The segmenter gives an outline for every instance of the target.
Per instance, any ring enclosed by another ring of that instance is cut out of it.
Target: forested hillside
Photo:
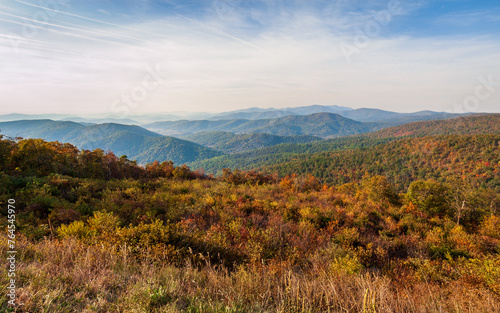
[[[406,139],[395,141],[385,144],[363,149],[357,149],[308,155],[302,155],[286,162],[276,161],[275,165],[264,168],[271,172],[277,172],[281,175],[297,173],[310,173],[328,183],[342,184],[352,181],[358,181],[367,173],[372,175],[383,174],[400,189],[404,189],[413,181],[419,179],[435,179],[444,181],[449,178],[458,179],[474,188],[488,187],[500,192],[500,135],[488,135],[460,136],[452,135],[450,136],[441,136]]]
[[[456,134],[461,135],[500,134],[500,114],[491,114],[487,115],[462,117],[448,120],[417,122],[389,128],[366,134],[332,139],[304,144],[284,144],[238,153],[228,156],[222,156],[207,160],[196,161],[188,164],[194,168],[203,168],[208,172],[221,173],[223,168],[240,169],[269,169],[292,160],[308,159],[312,157],[310,154],[333,151],[338,151],[373,147],[393,141],[408,137],[415,137]]]
[[[220,178],[208,177],[185,166],[175,167],[172,162],[154,162],[142,167],[128,160],[100,150],[82,151],[71,145],[32,139],[15,141],[0,138],[0,202],[12,211],[1,210],[3,224],[15,225],[17,298],[22,304],[16,312],[288,312],[293,309],[299,312],[376,312],[454,311],[497,312],[500,305],[500,215],[498,135],[416,137],[367,148],[324,155],[331,160],[339,160],[354,172],[339,176],[348,183],[327,184],[309,173],[305,175],[292,174],[281,179],[276,176],[226,169]],[[297,170],[306,169],[306,164],[322,165],[314,156],[297,164]],[[0,236],[0,252],[5,255],[7,250],[7,236]],[[10,283],[4,266],[0,281],[4,287]],[[0,298],[2,309],[7,308],[7,296],[2,292]],[[371,170],[374,163],[378,176],[362,172]],[[406,188],[401,189],[402,182],[410,182]]]
[[[301,135],[303,136],[279,136],[259,133],[253,134],[235,134],[227,132],[202,132],[198,133],[180,136],[180,138],[229,154],[252,150],[265,147],[278,145],[284,143],[306,143],[323,140],[322,138],[313,136]]]
[[[5,135],[13,137],[34,138],[40,138],[49,141],[56,141],[70,143],[81,149],[88,150],[100,149],[104,151],[111,151],[119,156],[124,155],[143,164],[157,160],[163,161],[171,160],[177,164],[181,164],[198,160],[222,155],[222,153],[200,145],[180,139],[164,136],[134,125],[125,125],[110,123],[85,126],[77,123],[47,120],[37,120],[33,121],[0,122],[0,132]]]
[[[249,170],[271,166],[304,156],[315,153],[327,151],[335,151],[374,146],[395,140],[397,138],[383,138],[351,137],[344,137],[336,139],[326,140],[304,144],[283,144],[247,151],[226,156],[215,157],[211,159],[196,161],[188,163],[192,168],[203,168],[208,172],[220,174],[224,168]]]
[[[223,131],[227,132],[248,134],[255,133],[263,133],[281,136],[307,135],[325,138],[330,137],[337,137],[369,132],[383,128],[383,124],[371,123],[364,123],[345,118],[337,114],[329,113],[318,113],[314,114],[301,116],[288,116],[271,119],[247,120],[243,119],[186,121],[160,122],[145,125],[145,128],[161,134],[168,135],[189,134],[207,131]]]
[[[410,123],[394,127],[384,129],[370,134],[366,134],[366,136],[374,138],[405,137],[418,137],[436,135],[464,135],[487,134],[500,134],[500,114],[486,114],[480,115],[466,116],[443,120],[431,121],[423,121]]]
[[[334,106],[314,105],[309,106],[294,107],[279,109],[271,109],[253,108],[221,113],[209,118],[213,120],[246,119],[251,120],[277,118],[292,115],[309,115],[317,113],[334,113],[353,120],[363,122],[387,122],[393,125],[397,125],[417,121],[445,119],[456,117],[460,114],[455,114],[442,112],[424,111],[409,113],[401,113],[371,108],[363,108],[355,109],[333,105]]]
[[[361,108],[359,109],[349,110],[338,113],[344,117],[358,121],[365,122],[384,122],[393,125],[399,125],[417,121],[437,120],[441,120],[456,117],[459,115],[455,114],[441,112],[425,111],[410,113],[401,113],[369,108]]]

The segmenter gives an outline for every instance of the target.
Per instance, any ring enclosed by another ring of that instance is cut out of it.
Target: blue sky
[[[355,108],[370,107],[403,112],[426,110],[457,112],[500,112],[500,1],[470,0],[391,0],[387,1],[337,0],[189,0],[185,1],[167,0],[5,0],[0,3],[0,91],[2,98],[0,113],[110,113],[121,115],[160,112],[195,111],[217,112],[253,107],[287,107],[317,104],[349,106]]]

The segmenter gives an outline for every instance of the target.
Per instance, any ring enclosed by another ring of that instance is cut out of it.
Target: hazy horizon
[[[108,114],[124,118],[135,115],[207,112],[212,114],[254,107],[277,109],[313,105],[335,105],[356,108],[372,108],[405,113],[426,110],[455,113],[480,112],[500,113],[500,3],[483,0],[346,1],[224,0],[203,1],[151,0],[97,1],[49,0],[43,5],[33,0],[10,0],[0,4],[0,49],[2,102],[0,113],[89,115]]]
[[[0,116],[16,115],[37,116],[61,116],[65,118],[73,117],[90,118],[105,118],[128,119],[132,119],[135,117],[154,117],[169,116],[173,117],[186,118],[197,116],[203,117],[203,114],[210,114],[205,118],[210,118],[222,114],[243,111],[256,108],[264,110],[277,110],[284,109],[282,110],[304,107],[309,107],[307,106],[297,106],[295,107],[274,108],[270,107],[265,108],[255,107],[250,107],[242,109],[226,111],[183,111],[161,112],[135,112],[125,115],[110,112],[84,113],[65,113],[55,112],[43,113],[31,112],[27,113],[11,112],[4,113],[0,111]],[[417,113],[419,112],[430,111],[438,113],[455,113],[455,112],[425,110],[413,111],[395,111],[383,110],[385,111],[397,113]],[[478,111],[476,112],[469,112],[457,113],[455,114],[465,114],[469,113],[484,114],[500,114],[500,112]],[[350,108],[346,111],[362,109],[379,109],[377,108],[362,107],[360,108]],[[328,113],[336,114],[335,112],[323,112]],[[313,113],[308,113],[304,115],[315,114]]]

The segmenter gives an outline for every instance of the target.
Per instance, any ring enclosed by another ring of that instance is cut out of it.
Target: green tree
[[[0,134],[0,171],[2,170],[6,170],[8,169],[12,153],[15,146],[15,142],[11,140],[7,139],[4,139],[4,136]]]
[[[374,201],[378,202],[382,202],[386,201],[391,204],[396,205],[400,204],[399,196],[395,189],[388,181],[386,177],[378,175],[374,176],[365,176],[363,179],[361,184],[365,192],[367,192],[369,198]]]
[[[27,139],[17,142],[17,149],[13,157],[16,168],[27,175],[31,175],[44,176],[56,170],[53,167],[57,152],[56,151],[56,147],[58,143],[50,143],[40,139]]]
[[[451,208],[449,204],[450,203],[449,188],[443,184],[431,179],[425,181],[419,180],[410,184],[407,194],[407,199],[418,207],[422,211],[431,216],[437,216],[442,217],[451,215]]]

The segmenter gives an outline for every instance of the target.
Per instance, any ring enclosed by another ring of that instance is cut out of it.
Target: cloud
[[[141,84],[150,67],[160,66],[164,83],[148,93],[146,99],[133,109],[133,113],[183,110],[196,111],[222,111],[252,106],[279,107],[315,104],[333,104],[357,107],[376,107],[399,111],[446,110],[475,90],[478,76],[491,74],[500,81],[500,46],[489,36],[412,37],[382,30],[378,35],[370,37],[368,44],[352,56],[352,63],[347,62],[341,48],[343,43],[354,43],[357,30],[373,20],[376,13],[387,9],[387,1],[375,1],[366,7],[362,1],[316,1],[312,5],[304,1],[254,1],[252,5],[227,0],[224,11],[215,1],[196,16],[171,12],[134,22],[122,20],[112,11],[113,16],[96,18],[90,11],[76,13],[61,11],[44,24],[38,23],[39,31],[35,37],[27,38],[21,31],[23,24],[34,18],[31,13],[18,8],[0,8],[3,12],[25,18],[7,21],[18,30],[0,37],[0,56],[3,71],[0,87],[6,105],[19,111],[84,113],[110,112],[112,103]],[[412,14],[423,4],[403,5],[398,13],[399,19]],[[499,91],[481,105],[486,110],[497,111]],[[19,40],[19,50],[13,49],[10,35]],[[389,22],[381,28],[389,30],[393,25]],[[93,7],[92,12],[107,8]]]
[[[472,11],[463,11],[450,13],[440,16],[436,22],[436,24],[458,26],[463,27],[493,22],[500,22],[500,9],[493,8],[488,10]]]
[[[101,13],[109,16],[110,15],[112,14],[106,10],[102,9],[98,9],[97,11]]]

